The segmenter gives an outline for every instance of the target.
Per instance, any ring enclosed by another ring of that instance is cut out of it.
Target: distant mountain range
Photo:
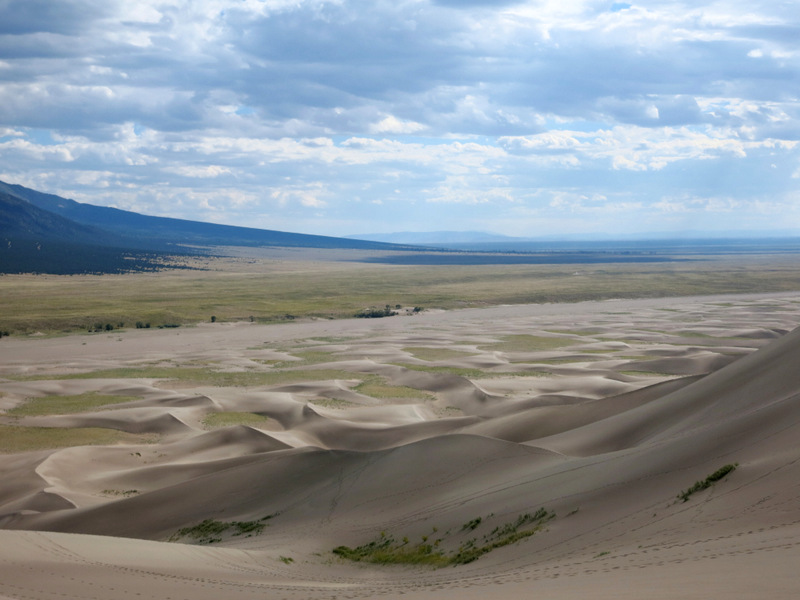
[[[471,231],[447,231],[407,232],[377,233],[347,236],[348,239],[357,239],[396,244],[407,244],[431,246],[438,246],[483,243],[511,243],[528,240],[524,238],[520,238],[485,232]]]
[[[115,272],[161,267],[164,253],[194,253],[197,247],[230,246],[265,246],[384,250],[408,250],[410,246],[371,241],[292,233],[143,215],[134,212],[82,203],[16,185],[0,182],[0,273],[42,272],[51,273]]]
[[[396,244],[406,244],[472,252],[525,252],[562,251],[647,250],[654,246],[674,248],[679,246],[692,245],[707,246],[722,243],[734,243],[738,245],[751,241],[796,240],[800,235],[800,230],[788,230],[756,231],[742,230],[713,232],[684,230],[621,234],[588,233],[574,234],[562,233],[554,235],[530,237],[516,237],[481,231],[448,231],[371,233],[348,236],[348,239],[357,239]]]
[[[387,234],[368,234],[340,238],[224,225],[144,215],[134,212],[82,203],[0,181],[0,273],[109,273],[157,269],[176,264],[167,260],[166,255],[208,253],[218,246],[234,246],[413,251],[393,256],[373,256],[366,262],[390,262],[396,264],[521,264],[649,260],[665,260],[655,255],[800,251],[800,239],[795,232],[782,232],[787,238],[777,239],[778,231],[767,236],[754,232],[705,233],[680,232],[632,236],[568,236],[526,238],[471,231],[402,232]],[[464,254],[450,257],[443,249]]]

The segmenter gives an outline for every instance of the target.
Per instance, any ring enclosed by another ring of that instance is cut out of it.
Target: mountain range
[[[215,246],[268,246],[340,249],[398,250],[411,249],[406,245],[241,227],[145,215],[130,211],[87,204],[0,181],[0,273],[40,272],[45,273],[116,272],[162,267],[164,254],[187,254],[207,250]]]

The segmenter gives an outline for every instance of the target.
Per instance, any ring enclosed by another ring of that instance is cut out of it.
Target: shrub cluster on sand
[[[366,544],[353,548],[346,546],[340,546],[334,549],[333,553],[342,558],[355,561],[382,564],[425,565],[434,567],[455,566],[469,563],[494,550],[520,541],[539,532],[547,522],[555,518],[555,514],[542,508],[532,514],[528,513],[522,514],[515,520],[496,527],[482,538],[474,537],[462,542],[455,551],[447,551],[442,548],[445,537],[439,537],[431,541],[429,536],[423,536],[418,544],[412,544],[407,536],[398,542],[394,536],[381,532],[380,537]],[[478,516],[464,524],[460,531],[474,532],[486,521]],[[434,527],[433,534],[438,531]]]
[[[233,537],[243,536],[250,537],[261,533],[267,525],[266,521],[277,515],[272,514],[253,521],[234,521],[226,522],[208,518],[196,525],[180,529],[170,537],[169,541],[189,540],[199,544],[209,544],[221,542],[223,534]]]
[[[722,479],[738,467],[738,463],[727,464],[705,478],[696,482],[689,488],[680,493],[677,497],[684,502],[687,502],[690,496],[695,493],[706,489]]]

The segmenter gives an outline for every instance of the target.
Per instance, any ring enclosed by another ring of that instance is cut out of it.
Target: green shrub
[[[357,312],[354,316],[357,318],[380,318],[392,316],[398,314],[392,310],[388,304],[382,309],[371,307]]]
[[[690,488],[680,493],[677,497],[684,502],[687,502],[690,496],[695,493],[706,489],[722,479],[738,467],[738,463],[734,463],[723,466],[703,480],[695,482]]]
[[[482,521],[482,517],[478,517],[466,523],[462,526],[462,531],[467,531],[467,530],[471,531],[475,529],[479,526]]]
[[[359,562],[368,562],[378,564],[426,565],[435,567],[452,566],[470,563],[495,549],[510,545],[535,534],[541,530],[545,523],[554,518],[555,514],[541,508],[533,514],[526,513],[519,516],[516,520],[497,527],[483,538],[483,544],[479,545],[475,537],[461,544],[455,552],[448,553],[440,549],[441,537],[429,545],[427,536],[423,536],[420,544],[410,545],[407,537],[402,537],[402,543],[397,543],[394,537],[382,531],[378,539],[357,547],[340,546],[334,549],[333,553],[342,558]],[[483,522],[483,518],[479,517],[469,521],[462,526],[461,531],[475,531]]]
[[[255,521],[238,521],[224,522],[209,518],[196,525],[180,529],[170,537],[168,541],[178,541],[187,538],[201,544],[209,544],[221,542],[223,534],[227,534],[231,537],[245,536],[250,537],[261,533],[267,525],[265,522],[277,515],[272,514]]]
[[[394,564],[444,566],[450,564],[449,558],[444,555],[440,550],[435,550],[433,545],[424,542],[413,546],[409,546],[406,538],[402,544],[397,544],[393,537],[383,537],[378,540],[355,548],[350,548],[346,546],[340,546],[334,549],[333,553],[343,558],[359,562],[368,562],[378,564]]]

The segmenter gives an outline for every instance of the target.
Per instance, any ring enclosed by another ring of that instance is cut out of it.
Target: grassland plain
[[[690,261],[661,263],[624,264],[409,266],[367,265],[349,260],[340,252],[337,261],[304,260],[302,253],[282,260],[203,257],[197,265],[205,270],[183,270],[120,275],[45,276],[41,275],[8,275],[0,277],[0,330],[15,334],[88,330],[97,324],[134,327],[137,322],[155,327],[170,324],[192,324],[211,320],[277,322],[302,318],[343,318],[371,306],[397,305],[447,309],[494,305],[712,294],[793,291],[800,288],[800,262],[795,255],[692,256]]]

